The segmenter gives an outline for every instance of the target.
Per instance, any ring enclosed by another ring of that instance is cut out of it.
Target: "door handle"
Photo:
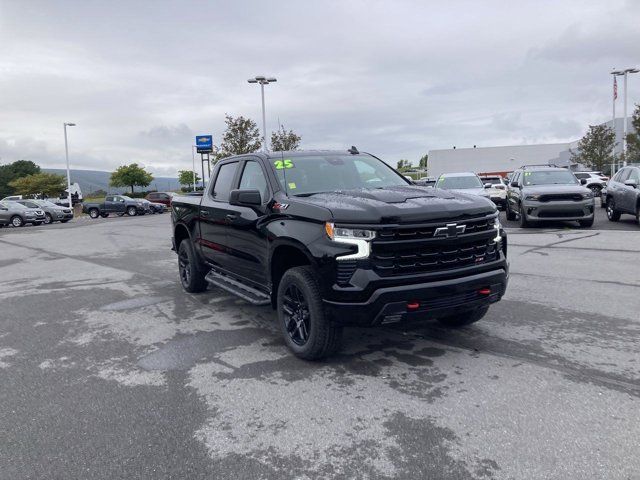
[[[237,217],[237,215],[233,214],[227,214],[226,217],[226,219],[230,221],[234,221]]]
[[[208,216],[209,214],[208,210],[200,210],[200,215],[203,216]]]

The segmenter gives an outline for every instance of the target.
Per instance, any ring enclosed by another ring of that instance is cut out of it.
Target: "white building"
[[[455,148],[429,151],[428,176],[437,177],[443,173],[450,173],[470,171],[482,174],[499,174],[503,175],[525,164],[555,164],[561,166],[570,166],[570,149],[576,151],[578,140],[572,142],[562,143],[489,147],[469,148]],[[623,126],[623,119],[619,118],[616,122],[616,135],[617,143],[615,151],[618,155],[622,150]],[[630,133],[632,133],[631,119],[629,117],[628,128]],[[610,121],[604,124],[611,127],[612,122]]]

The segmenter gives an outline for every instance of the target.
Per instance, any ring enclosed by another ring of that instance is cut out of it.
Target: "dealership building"
[[[483,147],[442,149],[429,151],[428,170],[428,176],[436,177],[444,173],[464,172],[469,171],[481,174],[497,174],[504,175],[525,164],[554,164],[560,166],[571,166],[571,150],[577,151],[578,140],[562,143]],[[619,118],[616,121],[616,137],[617,141],[616,150],[617,156],[622,150],[623,126],[623,119]],[[632,121],[628,118],[628,132],[633,133]],[[611,127],[612,122],[610,121],[604,124]]]

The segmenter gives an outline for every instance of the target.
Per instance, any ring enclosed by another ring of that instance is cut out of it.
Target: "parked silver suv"
[[[573,173],[567,169],[550,166],[539,166],[534,165],[522,167],[515,171],[511,179],[507,195],[506,215],[508,220],[519,218],[521,227],[526,227],[535,222],[547,220],[564,221],[578,221],[581,227],[592,227],[594,220],[594,210],[595,204],[593,191],[581,185],[584,180],[579,182]]]
[[[65,223],[73,218],[73,213],[71,209],[67,207],[62,207],[47,200],[24,200],[17,200],[17,202],[29,208],[44,210],[45,218],[44,223],[47,224],[58,221]]]
[[[622,213],[627,214],[635,215],[637,223],[640,223],[640,166],[627,166],[618,171],[608,183],[606,190],[606,208],[607,216],[610,221],[618,221]]]
[[[29,208],[15,201],[0,201],[0,225],[12,225],[15,227],[21,227],[28,223],[32,223],[34,225],[41,225],[45,220],[45,214],[43,210],[38,208]]]

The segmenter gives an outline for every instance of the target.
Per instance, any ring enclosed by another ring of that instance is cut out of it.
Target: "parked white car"
[[[480,176],[480,180],[485,184],[491,184],[491,188],[486,188],[491,200],[500,208],[505,208],[506,204],[506,198],[507,188],[506,184],[501,176]]]
[[[600,196],[602,190],[606,185],[609,178],[600,172],[573,172],[577,179],[581,181],[586,179],[585,187],[590,188],[593,192],[595,196]]]

